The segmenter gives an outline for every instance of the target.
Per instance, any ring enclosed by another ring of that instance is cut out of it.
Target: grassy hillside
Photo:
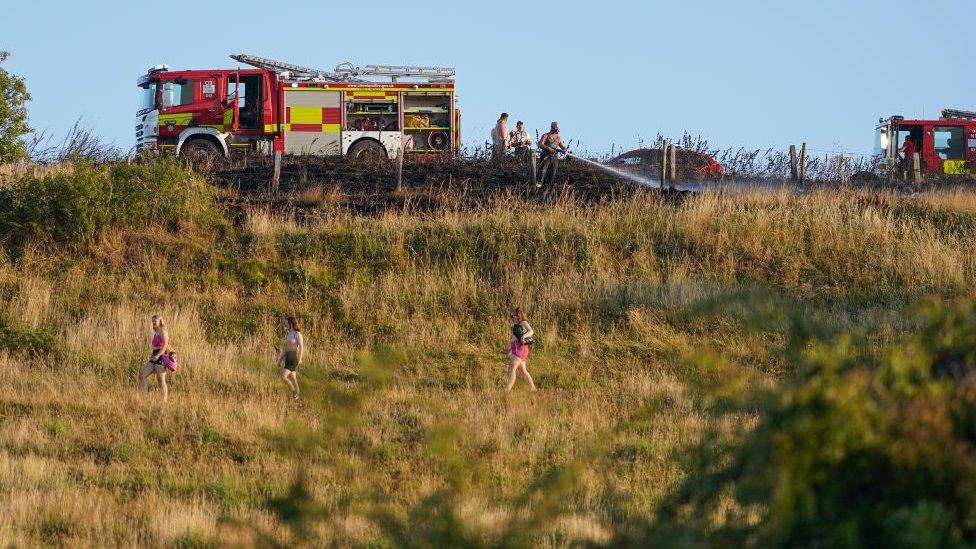
[[[811,350],[846,337],[868,363],[927,325],[912,307],[928,295],[950,300],[972,295],[976,264],[976,191],[939,191],[912,198],[841,191],[804,194],[708,194],[677,200],[639,193],[596,205],[567,198],[543,205],[501,194],[479,209],[442,208],[422,215],[395,210],[368,216],[328,208],[298,223],[278,210],[248,209],[233,216],[216,205],[208,185],[172,165],[76,167],[36,174],[13,174],[0,183],[0,533],[4,543],[202,546],[217,544],[542,545],[709,539],[719,524],[764,525],[769,509],[722,492],[696,532],[676,532],[665,519],[679,495],[712,480],[715,469],[765,433],[772,395],[789,395],[797,375],[812,367]],[[148,351],[149,316],[163,313],[184,366],[170,378],[170,402],[137,394],[136,377]],[[528,364],[541,390],[532,397],[520,380],[511,394],[503,393],[508,308],[523,305],[539,335]],[[310,349],[300,375],[305,398],[292,404],[274,366],[283,315],[301,318]]]

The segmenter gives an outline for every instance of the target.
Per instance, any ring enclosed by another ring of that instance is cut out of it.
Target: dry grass
[[[731,437],[750,425],[752,417],[712,413],[697,400],[695,382],[706,375],[688,357],[713,349],[730,356],[751,383],[771,385],[786,368],[776,356],[780,325],[749,333],[735,316],[719,310],[699,317],[686,312],[704,301],[747,287],[763,286],[839,326],[897,325],[904,302],[928,293],[972,293],[976,239],[968,220],[976,194],[960,190],[910,199],[849,194],[707,194],[676,205],[641,196],[598,208],[565,201],[553,207],[525,206],[504,198],[477,212],[446,211],[421,217],[404,213],[370,217],[340,216],[300,225],[275,212],[251,211],[236,237],[189,240],[162,232],[110,234],[81,257],[31,252],[0,263],[0,318],[55,333],[56,349],[38,357],[0,353],[0,538],[5,544],[152,545],[263,544],[259,531],[282,543],[300,542],[262,504],[285,493],[296,471],[270,438],[294,421],[318,430],[326,420],[314,407],[290,404],[273,366],[281,314],[296,313],[306,322],[310,354],[303,373],[345,390],[360,385],[357,356],[380,345],[403,348],[408,359],[388,385],[367,395],[355,436],[327,453],[312,452],[298,461],[315,497],[332,511],[332,519],[315,526],[323,538],[344,546],[383,541],[383,533],[369,511],[381,502],[403,515],[450,482],[445,466],[427,448],[430,435],[446,424],[458,429],[460,454],[477,470],[457,512],[463,521],[491,542],[521,510],[514,502],[526,486],[549,469],[582,460],[584,469],[565,516],[548,525],[534,543],[543,546],[605,541],[624,518],[651,515],[655,504],[693,470],[680,457],[708,431]],[[172,378],[169,404],[135,393],[136,376],[147,349],[149,315],[161,311],[185,364]],[[540,336],[528,363],[543,391],[531,399],[521,382],[513,394],[502,393],[507,307],[523,304]]]
[[[24,176],[28,173],[32,173],[37,177],[44,177],[59,174],[73,174],[75,171],[75,164],[68,162],[59,162],[61,163],[45,164],[24,163],[20,164],[0,164],[0,188],[3,188],[6,182],[15,180]]]

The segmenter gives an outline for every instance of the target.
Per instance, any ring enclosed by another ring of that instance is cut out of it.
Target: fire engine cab
[[[895,116],[879,120],[875,144],[875,154],[883,160],[892,170],[900,161],[899,153],[902,149],[906,140],[911,138],[920,157],[922,172],[928,174],[967,174],[976,173],[976,113],[947,109],[942,111],[942,118],[938,120],[910,120],[900,116]]]
[[[225,158],[240,150],[261,154],[280,152],[290,154],[341,155],[396,158],[399,154],[454,154],[460,148],[460,112],[456,106],[454,69],[445,67],[340,65],[333,71],[322,71],[239,53],[230,57],[254,69],[173,71],[162,65],[154,67],[136,81],[143,94],[136,120],[137,149],[153,147],[189,158]]]

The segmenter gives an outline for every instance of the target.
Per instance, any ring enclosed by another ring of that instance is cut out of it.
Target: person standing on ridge
[[[507,129],[507,125],[509,114],[503,112],[497,122],[491,133],[492,145],[492,159],[497,160],[503,159],[509,146],[509,134]]]
[[[549,185],[553,183],[558,165],[558,152],[567,152],[567,146],[565,142],[559,134],[559,125],[557,121],[552,122],[550,131],[542,136],[539,141],[538,145],[541,151],[541,159],[539,169],[541,180],[536,186]]]
[[[510,319],[513,323],[511,330],[512,336],[508,352],[510,358],[507,376],[506,391],[510,391],[513,387],[516,379],[516,373],[520,372],[528,382],[532,392],[536,392],[537,388],[531,376],[527,370],[526,360],[529,353],[529,346],[533,343],[534,331],[527,321],[521,308],[517,308],[512,311]]]
[[[281,376],[292,391],[294,400],[298,400],[300,396],[297,374],[297,369],[303,363],[304,349],[304,339],[299,325],[295,317],[289,316],[284,321],[287,331],[284,339],[283,348],[277,362],[281,368]]]
[[[526,158],[529,153],[529,148],[532,144],[532,139],[529,134],[524,128],[524,124],[522,121],[518,121],[516,125],[516,129],[509,134],[509,145],[515,149],[515,157],[521,159]]]

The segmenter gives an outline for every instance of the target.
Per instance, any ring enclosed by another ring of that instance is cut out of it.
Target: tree
[[[12,162],[26,156],[27,152],[25,143],[19,138],[32,131],[27,122],[28,111],[26,105],[30,98],[24,79],[9,73],[0,67],[0,164]],[[8,59],[11,54],[0,50],[0,63]]]

